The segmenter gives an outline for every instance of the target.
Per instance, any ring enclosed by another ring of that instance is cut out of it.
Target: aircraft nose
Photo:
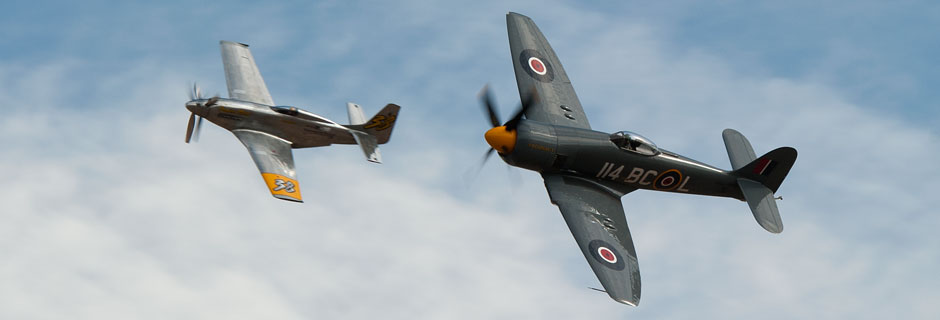
[[[485,134],[485,139],[490,146],[502,154],[509,154],[514,148],[517,137],[517,132],[514,130],[507,130],[505,126],[500,126],[489,129]]]
[[[187,102],[185,106],[187,110],[191,111],[191,112],[195,113],[196,107],[199,105],[194,101],[189,101],[191,102]]]

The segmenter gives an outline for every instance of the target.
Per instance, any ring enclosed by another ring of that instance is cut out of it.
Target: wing
[[[611,298],[619,302],[636,306],[640,298],[641,286],[637,258],[631,235],[628,228],[620,198],[623,194],[585,179],[561,174],[543,174],[544,182],[552,203],[558,206],[567,224],[579,247],[602,285]]]
[[[507,16],[507,27],[515,74],[520,95],[524,101],[535,89],[536,104],[529,108],[526,113],[526,118],[552,124],[583,128],[590,128],[589,122],[585,114],[573,88],[559,60],[549,43],[534,22],[528,17],[515,13],[509,12]]]
[[[273,106],[274,103],[251,54],[247,44],[238,43],[229,41],[220,41],[221,50],[226,79],[227,86],[230,98],[240,100]]]
[[[294,167],[290,142],[266,133],[250,130],[231,130],[239,140],[245,145],[262,176],[271,194],[276,198],[291,201],[302,202],[302,198]]]

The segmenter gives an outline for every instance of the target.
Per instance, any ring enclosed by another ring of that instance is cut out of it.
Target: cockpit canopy
[[[319,122],[330,123],[335,123],[330,120],[320,116],[298,108],[290,106],[272,106],[271,109],[279,113],[283,114],[297,117],[302,119],[311,120]]]
[[[274,106],[270,108],[279,113],[280,113],[293,116],[297,116],[299,113],[299,109],[295,107],[283,106]]]
[[[610,140],[620,149],[645,155],[650,155],[650,156],[659,154],[660,152],[656,145],[648,139],[636,133],[628,131],[620,131],[610,135]]]

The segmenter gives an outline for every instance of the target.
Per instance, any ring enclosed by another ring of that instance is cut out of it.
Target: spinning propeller
[[[516,130],[520,121],[528,109],[533,103],[535,99],[535,88],[529,91],[530,93],[521,103],[519,110],[506,122],[501,125],[496,105],[490,93],[488,86],[484,86],[480,94],[486,114],[489,118],[492,128],[485,133],[485,138],[487,142],[491,147],[485,154],[483,160],[484,165],[494,151],[504,154],[510,153],[514,148],[516,142],[517,134]]]
[[[193,83],[193,88],[189,95],[191,101],[187,104],[187,108],[192,112],[188,122],[185,142],[189,143],[191,139],[197,142],[203,118],[200,115],[197,123],[196,119],[197,116],[194,108],[198,108],[202,109],[210,107],[214,105],[218,102],[219,97],[215,96],[201,103],[199,102],[204,99],[201,96],[201,91],[197,84]],[[195,131],[195,136],[193,135]]]

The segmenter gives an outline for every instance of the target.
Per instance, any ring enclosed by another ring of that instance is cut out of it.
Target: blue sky
[[[0,132],[1,204],[0,318],[299,318],[533,318],[636,317],[730,319],[741,318],[929,318],[940,312],[935,303],[940,297],[940,239],[933,232],[940,219],[928,196],[940,190],[940,171],[931,162],[940,152],[935,35],[940,6],[927,2],[809,2],[685,1],[651,4],[639,1],[583,3],[564,1],[385,2],[141,3],[15,1],[0,5]],[[719,132],[729,126],[746,134],[759,154],[785,144],[798,148],[801,157],[780,191],[785,232],[774,236],[757,227],[744,204],[733,200],[639,192],[624,196],[625,211],[636,241],[644,287],[639,308],[624,307],[585,287],[599,286],[535,174],[492,161],[473,180],[464,179],[487,147],[481,136],[486,127],[476,95],[487,82],[506,115],[518,104],[503,15],[510,10],[532,16],[555,48],[596,130],[640,132],[664,148],[725,168],[729,166]],[[352,145],[294,151],[306,203],[300,205],[271,199],[242,145],[223,129],[207,125],[198,144],[184,145],[186,93],[194,80],[208,93],[226,93],[217,42],[222,39],[249,43],[275,102],[298,106],[344,123],[346,101],[358,102],[371,114],[390,101],[404,108],[391,143],[382,147],[385,164],[371,165]]]

